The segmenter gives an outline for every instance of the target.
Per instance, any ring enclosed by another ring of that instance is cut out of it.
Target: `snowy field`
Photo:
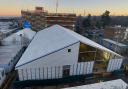
[[[108,81],[107,82],[103,82],[92,84],[79,86],[67,88],[61,88],[64,89],[127,89],[127,85],[123,80],[119,79],[116,80]]]

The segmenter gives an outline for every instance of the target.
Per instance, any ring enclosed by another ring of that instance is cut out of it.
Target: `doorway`
[[[64,65],[63,68],[63,77],[68,77],[70,74],[70,65]]]

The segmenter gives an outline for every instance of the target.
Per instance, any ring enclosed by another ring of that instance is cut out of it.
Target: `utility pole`
[[[126,40],[127,40],[128,36],[128,28],[126,28],[126,31],[124,33],[123,41]]]
[[[120,30],[118,28],[116,31],[116,43],[115,48],[115,52],[119,52],[118,46],[120,34]]]
[[[56,0],[56,15],[58,12],[58,0]]]
[[[84,17],[85,15],[85,9],[84,11]]]

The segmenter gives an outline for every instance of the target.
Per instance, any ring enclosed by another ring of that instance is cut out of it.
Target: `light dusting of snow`
[[[62,88],[65,89],[126,89],[127,85],[123,80],[119,79],[118,80],[114,80],[105,82],[103,82],[92,84],[79,86],[67,88]]]

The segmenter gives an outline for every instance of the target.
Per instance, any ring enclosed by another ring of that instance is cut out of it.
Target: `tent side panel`
[[[35,79],[35,75],[36,77],[36,79],[43,79],[58,78],[62,78],[62,72],[63,66],[67,65],[71,65],[70,66],[74,64],[77,64],[78,60],[79,48],[80,43],[79,42],[74,44],[73,45],[66,48],[60,50],[51,54],[41,58],[29,63],[17,68],[19,70],[23,70],[24,72],[22,73],[23,75],[24,73],[24,78],[27,79]],[[27,71],[27,72],[31,74],[27,75],[26,74],[26,68],[27,70],[29,69],[29,71]],[[21,73],[19,73],[20,75]],[[31,72],[30,70],[31,69]]]
[[[119,70],[120,69],[122,65],[123,59],[113,59],[109,60],[109,61],[107,69],[107,72],[111,72],[115,70]]]
[[[38,68],[24,69],[20,69],[18,70],[19,78],[20,81],[25,80],[37,80],[52,79],[56,79],[65,77],[63,75],[64,71],[63,70],[64,66],[63,65],[61,66],[48,67]],[[71,65],[70,66],[69,72],[70,72],[68,76],[79,75],[91,74],[93,71],[93,69],[94,61],[90,61],[92,62],[83,62]]]
[[[94,61],[89,61],[91,62],[82,62],[75,64],[71,66],[70,75],[81,75],[94,73],[93,72]]]
[[[72,65],[77,63],[78,61],[79,47],[80,44],[78,43],[74,44],[73,45],[68,47],[52,53],[46,56],[42,57],[39,59],[37,59],[29,63],[23,65],[17,68],[18,69],[34,68],[38,68],[49,67],[59,66],[66,65]],[[70,52],[68,51],[70,48]]]

